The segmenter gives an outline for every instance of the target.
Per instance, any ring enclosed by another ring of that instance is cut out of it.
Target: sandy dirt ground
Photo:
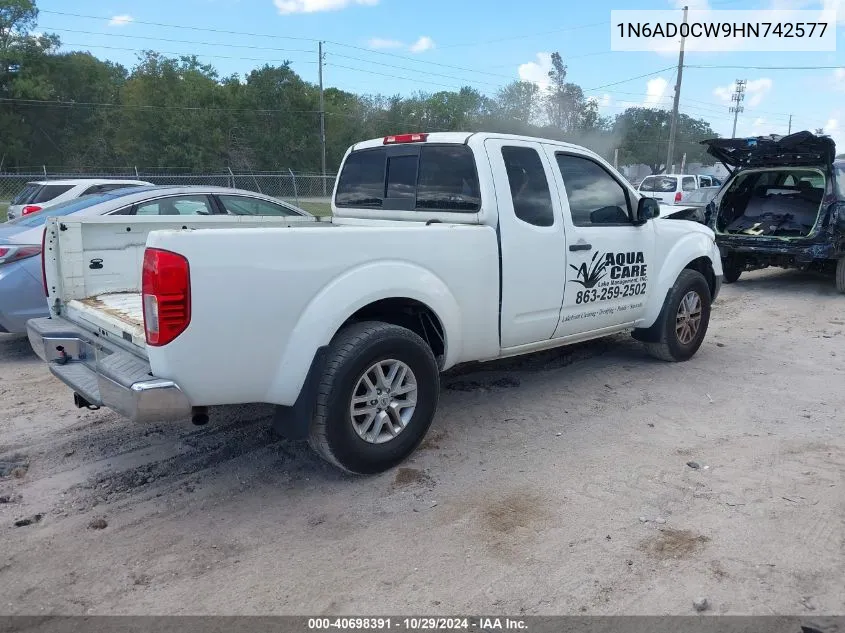
[[[256,406],[217,410],[206,428],[187,424],[131,425],[108,411],[75,410],[70,394],[31,353],[26,339],[0,334],[0,612],[8,614],[691,614],[694,598],[708,597],[711,613],[820,615],[845,613],[845,430],[845,297],[835,294],[831,280],[796,272],[768,271],[749,274],[722,290],[703,349],[687,364],[666,364],[652,360],[627,336],[464,370],[446,377],[438,417],[424,445],[402,468],[371,478],[345,477],[318,460],[306,446],[270,436],[268,408]]]

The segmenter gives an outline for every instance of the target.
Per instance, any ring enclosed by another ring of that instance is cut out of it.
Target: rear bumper
[[[836,259],[843,255],[843,247],[839,245],[835,239],[828,240],[822,239],[781,240],[756,237],[746,237],[717,235],[716,242],[723,260],[735,255],[746,256],[764,260],[768,259],[788,261],[797,265],[808,264],[814,261]]]
[[[192,407],[187,397],[175,382],[153,376],[147,361],[105,341],[61,318],[39,318],[27,322],[27,332],[31,346],[37,355],[47,363],[52,373],[90,404],[109,408],[134,421],[141,422],[172,421],[191,416]]]

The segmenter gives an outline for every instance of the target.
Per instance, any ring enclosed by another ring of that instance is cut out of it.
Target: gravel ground
[[[688,363],[673,365],[650,360],[628,336],[468,369],[445,377],[440,411],[425,445],[400,469],[371,478],[346,477],[321,462],[305,446],[269,436],[267,407],[254,406],[216,410],[206,428],[180,424],[130,425],[108,411],[77,411],[68,392],[31,353],[25,338],[0,335],[0,611],[9,614],[624,614],[691,614],[695,598],[708,597],[711,613],[824,615],[845,612],[845,480],[843,360],[845,356],[845,297],[835,294],[831,280],[796,272],[767,271],[749,274],[722,291],[702,351]]]

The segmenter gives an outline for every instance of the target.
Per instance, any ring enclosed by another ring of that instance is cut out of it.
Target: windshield
[[[655,192],[674,192],[677,188],[677,179],[673,177],[659,176],[649,176],[644,179],[639,188],[640,191]]]
[[[8,221],[6,224],[30,227],[34,227],[43,225],[49,217],[64,216],[93,206],[100,203],[137,192],[138,188],[130,187],[129,188],[117,190],[108,193],[91,195],[60,203],[41,211]]]

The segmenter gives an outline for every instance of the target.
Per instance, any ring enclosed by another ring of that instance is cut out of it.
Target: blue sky
[[[89,50],[94,54],[132,67],[140,49],[148,48],[170,53],[194,54],[217,67],[221,74],[245,73],[255,66],[290,59],[293,67],[305,80],[317,81],[317,39],[326,41],[325,84],[354,92],[391,94],[452,89],[469,84],[488,94],[516,78],[543,82],[550,52],[559,51],[570,69],[567,77],[599,101],[602,114],[613,116],[631,105],[670,105],[676,70],[657,71],[677,64],[677,56],[651,52],[610,52],[610,10],[615,9],[669,9],[685,4],[680,0],[639,0],[635,2],[535,0],[497,3],[469,0],[151,0],[141,3],[125,0],[39,0],[39,31],[59,33],[67,50]],[[840,152],[845,151],[845,56],[841,51],[845,29],[845,0],[687,0],[691,8],[734,9],[792,8],[802,9],[838,8],[837,52],[772,53],[730,52],[686,54],[686,65],[736,65],[738,69],[685,68],[682,85],[681,111],[707,120],[719,134],[730,136],[733,118],[728,110],[734,79],[747,79],[748,87],[737,135],[786,133],[789,115],[793,115],[792,130],[823,128],[835,138]],[[774,65],[843,66],[816,70],[774,70],[749,68]],[[144,24],[152,22],[204,30]],[[55,11],[100,18],[61,15]]]

